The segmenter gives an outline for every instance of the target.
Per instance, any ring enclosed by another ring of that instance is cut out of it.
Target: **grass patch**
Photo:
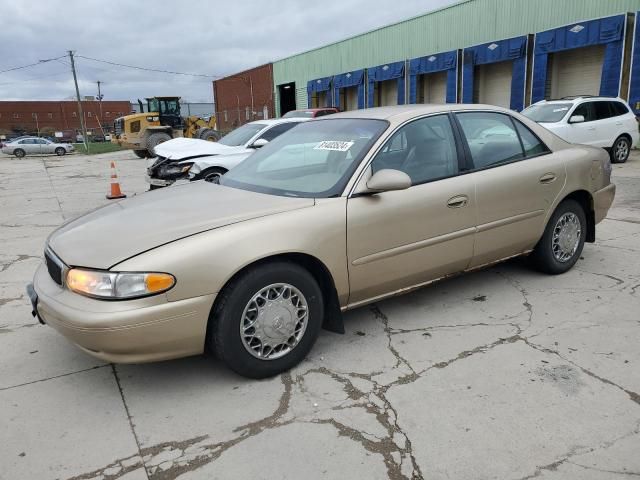
[[[101,142],[99,143],[90,143],[88,153],[86,150],[84,144],[80,143],[75,143],[73,144],[77,152],[81,154],[87,154],[91,155],[96,154],[108,153],[123,150],[119,145],[108,142]]]

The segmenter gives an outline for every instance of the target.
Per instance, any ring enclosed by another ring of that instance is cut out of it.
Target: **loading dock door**
[[[550,98],[560,98],[575,95],[599,95],[605,51],[605,45],[594,45],[588,47],[558,52],[551,54],[549,69],[550,77],[550,91],[545,97]]]
[[[418,103],[431,104],[442,104],[446,103],[447,85],[447,71],[442,71],[434,73],[419,75],[419,94]]]
[[[290,111],[296,109],[296,95],[295,82],[290,82],[292,83],[278,85],[279,103],[281,116]]]
[[[340,90],[340,96],[339,109],[342,111],[349,111],[358,109],[358,87],[347,87]]]
[[[397,80],[388,80],[377,83],[376,87],[378,95],[376,99],[377,101],[375,106],[391,106],[399,104],[397,98],[398,93]]]
[[[474,73],[475,80],[474,85],[474,103],[487,104],[510,108],[511,96],[511,89],[513,62],[509,61],[478,65]]]

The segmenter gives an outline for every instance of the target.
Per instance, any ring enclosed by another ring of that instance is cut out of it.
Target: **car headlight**
[[[68,271],[66,278],[66,284],[69,289],[77,293],[95,298],[112,299],[128,299],[158,294],[167,291],[175,285],[175,277],[166,273],[133,273],[125,272],[121,273],[73,268]]]

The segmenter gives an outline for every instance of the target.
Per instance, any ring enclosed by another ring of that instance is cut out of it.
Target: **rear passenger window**
[[[549,149],[525,126],[520,121],[513,119],[520,137],[525,152],[525,156],[528,157],[540,155],[549,152]]]
[[[624,104],[620,102],[614,101],[615,102],[610,102],[610,108],[612,112],[613,116],[620,116],[629,113],[628,109]]]
[[[509,116],[503,114],[487,112],[472,112],[456,114],[467,141],[475,169],[479,169],[523,159],[524,155],[518,135]]]
[[[263,140],[271,141],[280,135],[289,130],[298,124],[298,122],[287,122],[273,127],[261,135],[260,139],[265,139]]]
[[[601,120],[609,118],[612,116],[609,106],[611,102],[603,101],[593,102],[594,107],[595,111],[595,116],[596,120]]]

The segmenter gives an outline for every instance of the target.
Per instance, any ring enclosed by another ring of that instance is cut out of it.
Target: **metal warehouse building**
[[[466,0],[441,9],[341,41],[273,62],[273,77],[276,114],[280,115],[291,109],[324,106],[337,106],[343,110],[409,103],[442,103],[447,102],[488,103],[520,110],[537,100],[575,95],[595,95],[620,96],[628,100],[640,114],[640,28],[636,28],[639,18],[640,0]]]

